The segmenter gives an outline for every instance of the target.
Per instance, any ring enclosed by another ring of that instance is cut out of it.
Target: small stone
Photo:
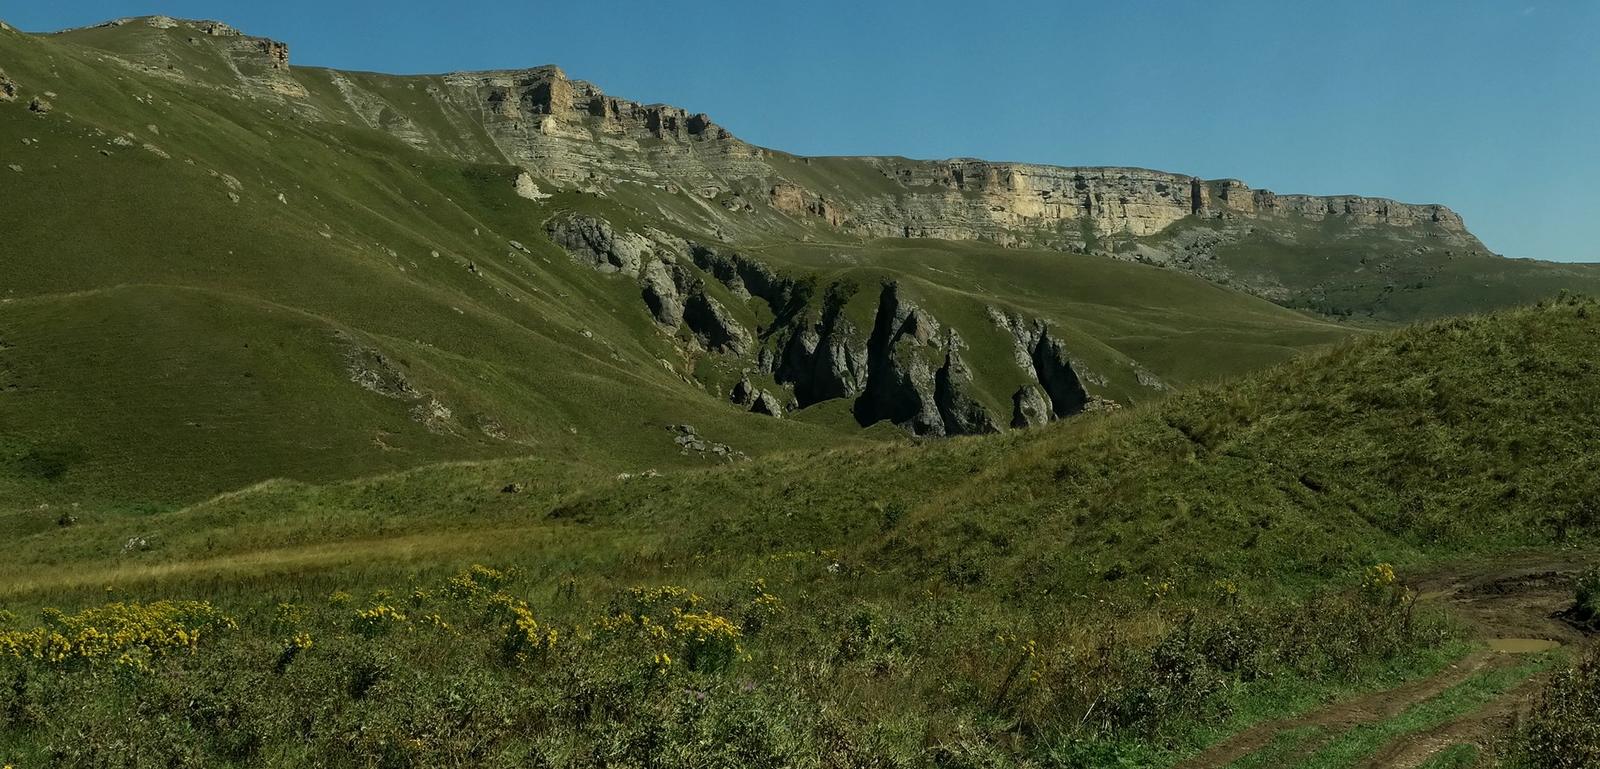
[[[47,114],[53,109],[53,105],[49,101],[36,97],[29,102],[29,110],[38,114]]]
[[[514,482],[508,484],[501,489],[501,493],[512,494],[518,494],[523,492],[524,488],[523,484],[518,482]]]
[[[12,171],[20,173],[23,172],[22,166],[15,164],[11,164],[8,166]]]

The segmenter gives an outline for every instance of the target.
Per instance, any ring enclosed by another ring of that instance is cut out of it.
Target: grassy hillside
[[[692,423],[704,438],[748,455],[897,438],[838,418],[848,407],[830,403],[777,422],[727,404],[726,389],[754,360],[706,353],[657,328],[630,279],[592,272],[548,241],[542,224],[556,212],[578,211],[715,243],[714,233],[690,231],[649,200],[560,192],[535,202],[513,193],[518,168],[456,159],[485,152],[422,152],[380,124],[310,120],[242,83],[272,76],[239,63],[192,29],[135,24],[42,37],[0,30],[0,59],[20,98],[0,104],[0,145],[7,148],[0,202],[17,223],[0,243],[6,274],[0,299],[0,509],[29,509],[42,504],[167,510],[271,477],[326,482],[453,460],[532,456],[567,466],[574,477],[714,463],[718,457],[680,450],[670,425]],[[831,263],[812,246],[777,245],[759,253],[795,276],[854,280],[868,297],[885,278],[908,278],[908,288],[974,344],[982,400],[1004,417],[1021,374],[985,307],[1013,308],[1058,324],[1104,395],[1128,404],[1160,393],[1151,383],[1189,384],[1244,372],[1344,338],[1352,331],[1156,268],[969,244],[852,243],[847,267]],[[397,104],[432,80],[294,70],[310,98],[341,109],[339,77],[390,93]],[[690,266],[737,319],[754,329],[771,309],[737,296]],[[442,114],[426,125],[431,135],[478,141]],[[148,62],[152,51],[174,58],[165,67]],[[48,113],[28,109],[34,97],[50,104]]]
[[[1224,285],[1245,289],[1287,306],[1334,318],[1386,322],[1407,322],[1490,310],[1534,302],[1565,290],[1588,293],[1600,292],[1600,265],[1503,258],[1474,245],[1432,242],[1428,238],[1330,220],[1291,219],[1270,225],[1241,228],[1226,222],[1195,220],[1173,226],[1172,230],[1143,240],[1160,248],[1208,234],[1221,239],[1207,255],[1181,266]],[[1136,242],[1119,243],[1121,253],[1135,254]]]
[[[1412,601],[1379,562],[1413,567],[1444,557],[1593,542],[1599,408],[1600,304],[1577,299],[1375,335],[1229,383],[1192,388],[1153,404],[1006,435],[767,457],[761,463],[567,484],[534,459],[446,466],[323,487],[277,482],[162,515],[86,514],[64,526],[53,509],[9,516],[18,556],[0,577],[12,631],[0,636],[13,686],[0,746],[8,760],[102,763],[132,754],[160,764],[497,765],[673,765],[693,759],[717,765],[1165,766],[1230,730],[1336,693],[1435,670],[1464,650],[1448,623]],[[92,630],[123,640],[76,646]],[[527,484],[520,495],[498,491],[511,480]],[[69,651],[50,657],[51,632]]]

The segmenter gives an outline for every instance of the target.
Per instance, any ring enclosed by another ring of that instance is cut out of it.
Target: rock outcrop
[[[1031,426],[1039,424],[1040,405],[1048,404],[1047,417],[1060,418],[1082,412],[1089,401],[1089,394],[1063,343],[1052,334],[1049,325],[1039,320],[1030,321],[1014,313],[1007,313],[991,307],[988,315],[996,325],[1009,333],[1013,341],[1013,356],[1019,368],[1033,373],[1039,389],[1026,385],[1013,395],[1013,426],[1021,422]]]
[[[1054,418],[1050,406],[1037,386],[1032,384],[1024,384],[1012,395],[1013,409],[1011,428],[1020,429],[1042,426]]]
[[[777,359],[771,367],[777,380],[794,386],[797,403],[802,407],[830,399],[856,397],[862,393],[867,377],[867,339],[844,313],[845,306],[857,289],[853,283],[834,283],[825,292],[820,311],[814,319],[809,314],[797,318],[779,339]]]
[[[575,214],[557,215],[546,223],[546,232],[552,241],[567,251],[573,258],[581,263],[603,272],[619,272],[629,275],[638,275],[644,260],[651,250],[650,241],[640,234],[625,231],[619,233],[606,221],[590,216]]]
[[[938,436],[995,431],[995,421],[979,401],[966,392],[971,376],[960,356],[961,339],[953,330],[945,329],[934,317],[903,296],[898,283],[888,281],[881,290],[873,333],[868,343],[867,377],[864,390],[853,406],[858,422],[865,425],[887,420],[918,436]]]
[[[751,336],[714,297],[710,297],[701,285],[689,295],[685,303],[683,317],[686,327],[698,342],[707,350],[740,356],[751,349]]]
[[[684,316],[684,294],[694,286],[694,278],[683,266],[673,261],[651,259],[640,272],[641,295],[656,322],[670,329],[676,329],[682,324]]]
[[[531,175],[524,171],[518,174],[513,184],[515,193],[520,197],[535,201],[547,199],[553,196],[542,192],[535,180]]]
[[[1063,167],[962,158],[930,161],[888,157],[806,159],[747,144],[703,113],[616,97],[555,67],[386,78],[382,82],[331,72],[315,98],[289,75],[289,48],[275,41],[247,36],[224,24],[155,17],[143,21],[155,27],[190,27],[225,53],[241,86],[255,98],[274,98],[307,119],[346,123],[386,131],[421,150],[472,162],[516,164],[552,186],[608,194],[632,185],[691,202],[689,206],[664,206],[669,215],[732,242],[770,238],[772,231],[817,227],[856,236],[973,240],[1083,252],[1121,253],[1114,245],[1163,233],[1185,221],[1232,220],[1263,223],[1340,220],[1361,228],[1383,228],[1411,239],[1483,251],[1456,213],[1440,205],[1414,205],[1369,197],[1281,195],[1231,179],[1205,180],[1186,174],[1127,167]],[[153,44],[136,53],[119,52],[156,71],[185,77],[184,59]],[[215,73],[187,74],[207,88]]]
[[[777,398],[767,391],[762,390],[757,392],[749,408],[752,413],[762,414],[776,418],[783,418],[783,409]]]

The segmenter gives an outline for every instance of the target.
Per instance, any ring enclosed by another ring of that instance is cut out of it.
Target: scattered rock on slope
[[[763,389],[756,388],[748,378],[743,378],[730,390],[730,401],[737,405],[746,406],[750,412],[780,418],[783,414],[783,407],[777,398],[769,392]]]
[[[783,409],[777,399],[769,392],[761,389],[755,396],[749,410],[754,413],[780,418],[783,416]]]

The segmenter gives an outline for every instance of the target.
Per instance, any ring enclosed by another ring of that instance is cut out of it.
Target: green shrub
[[[1504,757],[1506,766],[1518,769],[1587,769],[1600,765],[1600,682],[1600,646],[1591,646],[1576,664],[1553,675],[1535,701],[1526,718],[1515,726],[1506,742]]]

